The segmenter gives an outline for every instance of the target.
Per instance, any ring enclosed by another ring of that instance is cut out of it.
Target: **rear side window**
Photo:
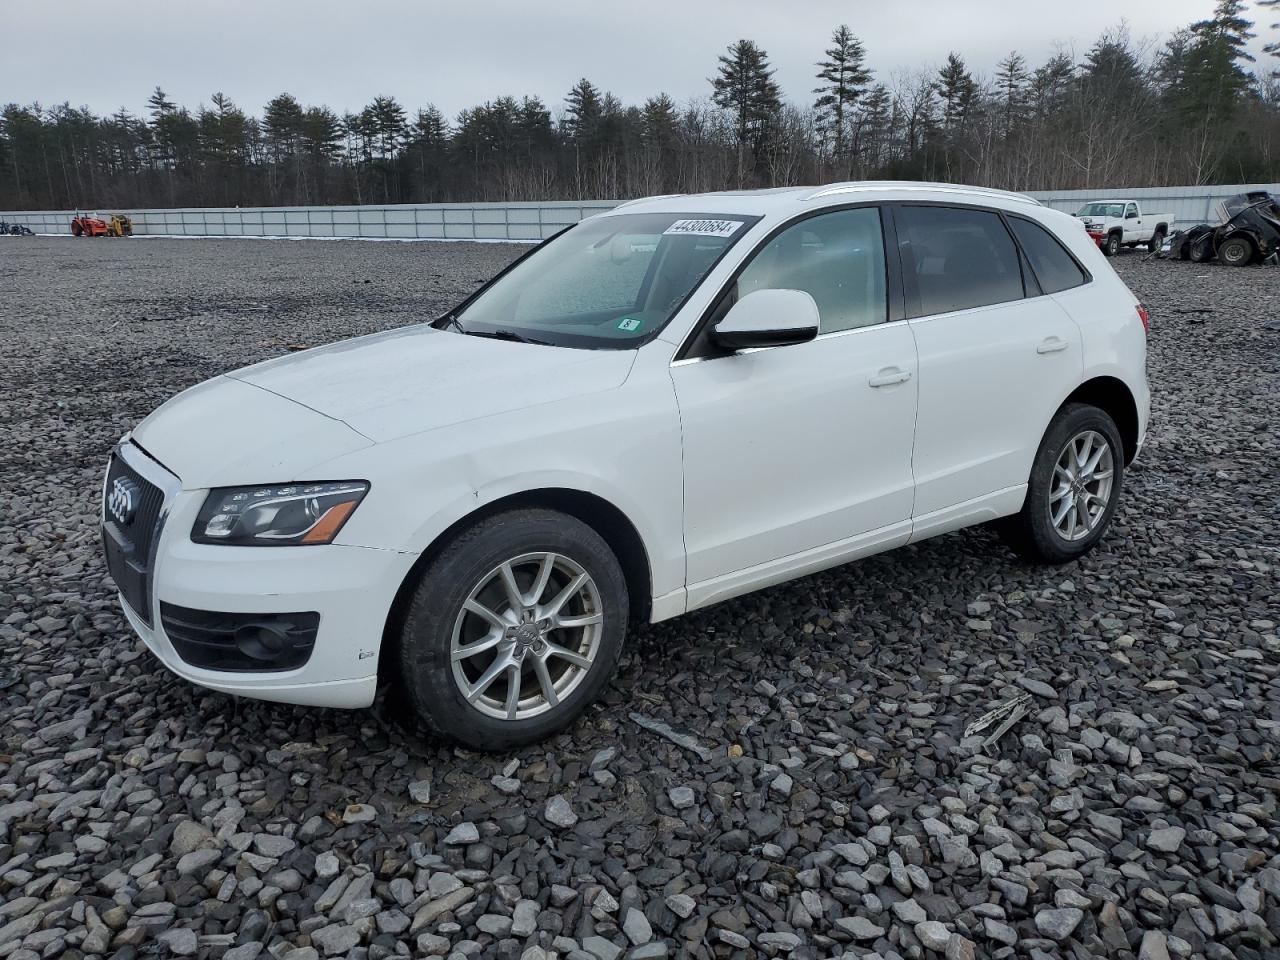
[[[1010,217],[1009,222],[1031,265],[1033,271],[1044,293],[1055,293],[1085,284],[1087,278],[1084,272],[1059,241],[1046,229],[1030,221],[1017,217]]]
[[[1013,240],[997,214],[983,210],[932,206],[905,206],[899,208],[900,234],[911,256],[904,258],[904,270],[913,271],[918,299],[917,316],[932,315],[1022,299],[1024,292],[1018,252]]]

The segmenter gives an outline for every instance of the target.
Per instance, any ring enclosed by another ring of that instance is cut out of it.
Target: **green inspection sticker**
[[[617,324],[617,329],[627,332],[632,332],[638,330],[641,325],[641,319],[628,317],[620,320]]]

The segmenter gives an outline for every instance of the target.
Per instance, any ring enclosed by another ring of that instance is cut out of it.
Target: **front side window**
[[[1130,202],[1125,209],[1126,211],[1126,217],[1137,217],[1138,215],[1136,204]]]
[[[758,218],[740,215],[716,215],[638,213],[604,216],[587,220],[545,244],[505,274],[454,315],[464,332],[484,336],[504,336],[569,347],[628,349],[657,335],[715,264]]]
[[[913,273],[918,300],[917,316],[940,314],[1021,299],[1024,291],[1018,252],[1013,240],[996,213],[977,209],[930,206],[904,206],[899,209],[899,234],[909,255],[904,257],[904,270]]]
[[[1059,241],[1040,225],[1019,217],[1010,217],[1009,222],[1025,254],[1044,293],[1055,293],[1081,285],[1086,282],[1086,274]]]
[[[821,334],[885,322],[887,315],[885,260],[879,208],[855,208],[810,217],[780,232],[760,249],[737,279],[735,300],[760,289],[795,289],[810,293],[819,309]]]

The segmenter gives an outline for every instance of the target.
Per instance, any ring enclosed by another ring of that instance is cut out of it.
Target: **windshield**
[[[635,213],[591,218],[549,241],[497,279],[454,315],[462,332],[573,347],[616,349],[633,348],[657,335],[710,270],[758,218],[742,215],[703,216],[685,213]]]
[[[1076,212],[1075,216],[1092,216],[1122,218],[1124,214],[1124,203],[1106,203],[1094,202],[1086,204]]]

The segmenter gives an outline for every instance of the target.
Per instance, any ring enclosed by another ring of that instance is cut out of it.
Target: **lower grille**
[[[120,456],[113,454],[108,470],[104,492],[102,532],[108,570],[130,608],[151,626],[151,554],[157,533],[165,493],[127,464]]]
[[[268,672],[295,669],[304,665],[309,659],[315,643],[320,617],[318,612],[252,614],[212,612],[187,608],[161,601],[160,608],[162,628],[181,659],[192,666],[212,670],[242,672]]]

